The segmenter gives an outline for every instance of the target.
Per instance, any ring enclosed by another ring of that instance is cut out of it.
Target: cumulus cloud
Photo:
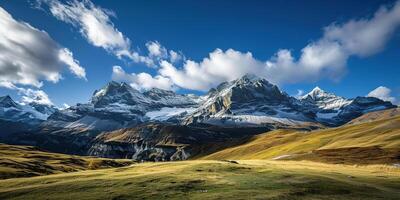
[[[173,90],[173,84],[170,80],[170,79],[158,75],[154,77],[147,73],[141,73],[137,74],[133,73],[131,74],[127,73],[119,66],[113,66],[113,68],[112,79],[116,81],[121,81],[129,83],[131,86],[139,90],[143,90],[141,89],[147,90],[153,88],[158,88],[168,90]]]
[[[217,85],[223,81],[232,80],[247,73],[252,73],[256,74],[265,70],[265,64],[253,58],[252,53],[243,53],[230,49],[224,52],[220,49],[217,49],[210,53],[208,58],[204,58],[200,63],[190,60],[186,60],[182,69],[175,68],[172,63],[165,61],[161,61],[159,73],[163,76],[170,78],[173,82],[175,84],[180,87],[196,90],[206,90]]]
[[[174,63],[184,59],[184,57],[182,53],[171,50],[170,49],[169,54],[170,62]]]
[[[6,11],[0,7],[0,82],[11,84],[16,84],[29,85],[37,87],[42,87],[42,80],[53,82],[58,82],[62,77],[60,73],[63,69],[65,65],[76,75],[81,78],[85,78],[85,71],[72,56],[72,53],[67,49],[62,47],[58,44],[44,31],[39,30],[24,22],[17,21]],[[68,55],[64,55],[66,51],[70,53]],[[67,62],[72,60],[74,62]]]
[[[152,41],[147,43],[146,42],[146,46],[149,52],[149,56],[159,58],[166,58],[168,56],[167,49],[161,45],[158,41]]]
[[[261,60],[254,58],[251,52],[242,52],[231,49],[226,50],[216,49],[205,58],[200,61],[187,60],[182,54],[166,48],[157,41],[152,41],[145,44],[149,55],[144,56],[132,50],[130,40],[121,33],[110,20],[114,13],[101,7],[95,6],[90,0],[80,1],[72,0],[65,3],[55,0],[36,0],[40,2],[45,2],[49,7],[50,12],[57,18],[78,28],[83,36],[93,45],[103,48],[119,57],[127,57],[136,62],[142,62],[149,66],[158,67],[158,75],[154,77],[144,72],[147,82],[154,83],[145,87],[152,87],[156,85],[168,85],[172,82],[173,86],[189,89],[205,91],[221,82],[235,79],[248,73],[252,73],[263,77],[276,84],[281,84],[316,81],[324,78],[339,80],[347,71],[346,65],[349,58],[353,56],[363,57],[375,54],[383,50],[386,44],[400,25],[400,1],[388,6],[381,7],[372,16],[359,19],[352,19],[343,23],[333,23],[324,28],[322,37],[306,45],[301,51],[299,57],[294,57],[289,49],[281,49],[268,60]],[[136,79],[141,74],[135,74],[131,80]],[[181,59],[183,62],[178,63]]]
[[[91,1],[87,0],[81,1],[74,0],[63,3],[57,0],[38,0],[39,8],[43,3],[48,5],[51,14],[58,19],[71,25],[78,28],[83,37],[91,44],[97,47],[100,47],[120,58],[125,57],[137,62],[141,62],[152,67],[154,65],[153,61],[149,58],[141,55],[137,52],[131,50],[131,41],[126,37],[115,27],[110,18],[116,15],[113,12],[94,5]]]
[[[204,58],[201,62],[197,62],[189,60],[185,61],[182,67],[173,66],[175,64],[165,61],[161,62],[160,74],[171,79],[179,87],[197,90],[206,90],[214,86],[222,81],[229,81],[239,77],[247,73],[252,73],[263,77],[276,84],[294,83],[308,81],[316,81],[323,78],[328,78],[334,80],[340,79],[346,72],[346,68],[347,60],[352,56],[360,56],[360,57],[372,55],[382,50],[400,24],[400,1],[389,7],[382,7],[370,18],[366,18],[355,20],[354,19],[342,24],[334,23],[324,28],[324,33],[322,38],[305,46],[301,51],[301,55],[298,59],[294,58],[290,50],[284,49],[279,50],[276,54],[266,61],[262,61],[254,58],[250,52],[245,53],[230,49],[224,51],[217,49],[209,54],[209,58]]]
[[[50,99],[46,93],[42,90],[36,90],[28,88],[28,89],[23,88],[19,88],[19,92],[23,94],[23,95],[21,99],[22,102],[27,104],[28,103],[34,103],[46,105],[53,105],[52,101]]]
[[[110,18],[115,17],[115,13],[111,11],[95,5],[89,0],[80,1],[76,0],[67,1],[64,3],[57,0],[37,0],[38,5],[37,7],[41,8],[45,5],[47,5],[51,14],[59,20],[70,24],[78,29],[83,37],[93,46],[100,47],[120,58],[127,58],[137,63],[143,63],[151,67],[156,67],[160,59],[167,59],[169,56],[171,60],[179,59],[181,55],[176,53],[175,51],[170,51],[171,54],[168,54],[168,50],[157,41],[146,42],[146,47],[148,51],[148,55],[143,55],[139,52],[132,49],[131,40],[116,28]]]
[[[39,90],[28,88],[18,87],[11,83],[10,82],[0,81],[0,87],[3,87],[12,90],[16,90],[21,96],[21,102],[25,104],[34,103],[46,105],[53,105],[53,104],[49,97],[43,90]]]
[[[397,102],[396,101],[396,98],[391,96],[391,89],[388,88],[383,86],[380,86],[370,92],[369,93],[367,96],[370,97],[375,97],[385,101],[389,101],[393,103]]]
[[[59,58],[60,60],[68,65],[71,72],[72,73],[76,75],[77,77],[82,78],[86,80],[86,73],[84,68],[79,65],[79,61],[73,58],[73,54],[72,53],[69,49],[65,48],[59,50]]]

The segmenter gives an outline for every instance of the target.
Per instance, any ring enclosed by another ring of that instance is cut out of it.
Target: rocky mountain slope
[[[387,109],[397,107],[390,103],[371,97],[357,97],[354,99],[346,99],[324,91],[318,87],[314,89],[306,95],[298,99],[294,98],[283,92],[276,86],[270,83],[266,80],[252,75],[245,75],[239,79],[229,82],[222,83],[216,88],[210,90],[203,104],[185,118],[185,124],[200,123],[206,123],[220,125],[251,126],[261,126],[266,124],[270,124],[291,126],[302,124],[306,122],[320,123],[330,126],[336,126],[341,125],[367,112]]]
[[[140,124],[157,121],[179,124],[206,124],[222,126],[273,126],[277,128],[303,126],[310,123],[317,127],[321,124],[331,126],[337,126],[345,123],[361,115],[373,111],[397,107],[390,103],[371,97],[357,97],[353,99],[346,99],[324,91],[317,87],[306,95],[298,99],[290,96],[266,80],[253,75],[248,74],[238,79],[230,82],[225,82],[210,90],[207,95],[201,97],[193,95],[181,95],[174,92],[158,89],[153,89],[143,92],[137,90],[125,83],[111,82],[95,92],[88,103],[79,103],[67,109],[59,110],[49,106],[34,104],[24,106],[17,104],[9,97],[0,98],[0,119],[14,121],[40,124],[41,128],[58,129],[65,129],[77,131],[110,131],[122,128],[133,127]]]
[[[179,160],[195,156],[206,149],[210,151],[215,150],[216,146],[224,147],[245,141],[245,138],[273,129],[288,128],[306,130],[321,128],[325,126],[338,126],[346,123],[366,113],[379,110],[383,110],[396,107],[390,103],[371,97],[357,97],[353,99],[346,99],[324,91],[317,87],[302,98],[293,98],[266,80],[253,75],[246,75],[238,79],[223,83],[209,91],[207,95],[200,97],[193,95],[181,95],[174,92],[158,89],[153,89],[143,92],[137,90],[125,83],[111,82],[95,92],[89,102],[75,105],[67,109],[60,110],[42,105],[22,105],[15,102],[8,96],[0,98],[0,129],[0,139],[6,143],[32,145],[56,152],[83,155],[90,155],[114,158],[128,158],[142,160]]]
[[[196,107],[198,103],[196,98],[188,95],[180,95],[173,92],[159,89],[152,89],[143,93],[133,88],[125,83],[110,82],[100,90],[94,92],[90,102],[82,104],[78,104],[67,109],[59,111],[50,116],[43,126],[55,126],[61,128],[88,130],[108,131],[128,127],[132,127],[145,122],[151,121],[160,116],[156,113],[165,110],[180,110],[174,116],[185,112],[192,109],[192,107]],[[150,113],[150,115],[145,114]]]
[[[0,97],[0,121],[13,123],[22,123],[28,125],[37,125],[43,121],[44,121],[52,114],[57,110],[54,106],[39,104],[38,103],[22,104],[15,102],[9,95]]]

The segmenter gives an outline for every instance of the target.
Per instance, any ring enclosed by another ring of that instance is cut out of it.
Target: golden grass
[[[60,174],[35,177],[0,180],[0,199],[396,199],[400,193],[400,169],[385,165],[363,166],[335,165],[301,161],[238,160],[238,164],[223,161],[198,160],[190,161],[136,164],[122,168],[94,170]]]
[[[270,159],[279,156],[291,154],[302,154],[309,153],[316,150],[345,148],[356,147],[371,147],[375,146],[384,149],[396,149],[400,148],[400,116],[370,122],[346,125],[336,128],[325,129],[308,132],[304,131],[286,130],[278,130],[255,136],[248,142],[242,145],[229,148],[223,150],[203,157],[200,159]]]
[[[21,177],[34,176],[58,173],[67,172],[72,172],[80,170],[95,169],[110,167],[116,167],[125,166],[133,163],[133,161],[120,159],[120,160],[107,159],[90,157],[77,156],[54,153],[42,151],[32,146],[24,146],[0,144],[0,179],[8,178]]]

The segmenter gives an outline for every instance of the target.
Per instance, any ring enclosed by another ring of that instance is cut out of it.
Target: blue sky
[[[242,59],[247,52],[251,52],[251,58],[263,63],[269,61],[281,49],[290,50],[296,66],[305,67],[298,61],[302,54],[302,49],[308,45],[318,43],[324,36],[324,28],[334,23],[339,27],[353,20],[369,20],[374,18],[374,13],[382,6],[389,6],[389,13],[396,1],[380,1],[376,0],[366,1],[357,0],[351,1],[242,1],[237,0],[229,2],[220,0],[216,1],[99,1],[85,2],[86,6],[101,9],[107,14],[113,29],[121,33],[125,39],[129,39],[129,52],[136,52],[145,57],[150,57],[145,43],[153,41],[167,49],[167,55],[161,58],[153,55],[154,66],[149,66],[142,62],[137,62],[126,56],[118,57],[115,48],[90,42],[90,37],[82,33],[82,25],[79,21],[71,22],[60,19],[50,11],[51,5],[45,0],[38,9],[36,1],[22,1],[2,0],[0,6],[18,22],[25,22],[37,29],[45,31],[57,44],[73,53],[73,57],[85,71],[86,80],[75,73],[70,73],[67,67],[60,68],[59,72],[63,78],[55,82],[48,81],[43,78],[37,78],[44,83],[40,88],[31,84],[22,84],[18,81],[12,82],[15,87],[26,89],[22,91],[14,88],[0,87],[0,95],[11,94],[14,99],[18,100],[27,95],[24,91],[28,88],[44,91],[55,105],[61,106],[65,103],[71,105],[88,100],[95,89],[100,88],[113,78],[119,80],[127,81],[140,87],[143,82],[130,74],[147,73],[152,76],[162,75],[168,81],[167,87],[174,89],[179,93],[190,93],[203,94],[205,90],[222,80],[229,80],[234,76],[214,75],[198,79],[198,84],[190,86],[169,72],[161,73],[159,61],[165,59],[178,70],[183,69],[185,61],[191,60],[200,65],[202,61],[218,48],[224,59],[229,65],[228,49],[233,49],[235,58]],[[394,20],[395,31],[385,38],[385,44],[378,50],[372,49],[365,54],[358,50],[346,50],[344,66],[325,66],[320,73],[301,75],[297,80],[296,73],[274,80],[283,90],[292,95],[296,95],[299,89],[307,92],[318,85],[325,90],[346,97],[364,96],[379,86],[383,86],[391,90],[389,96],[400,100],[400,33],[397,27],[400,20]],[[184,58],[174,63],[170,62],[169,49],[180,53]],[[285,76],[284,72],[276,70],[266,76],[272,79],[281,74]],[[125,74],[113,75],[113,66],[119,66]],[[62,0],[59,5],[71,5]],[[304,73],[300,67],[298,74]],[[218,80],[208,80],[218,76]],[[375,43],[374,39],[367,42]],[[225,73],[232,73],[228,69]],[[330,72],[333,67],[336,71]]]

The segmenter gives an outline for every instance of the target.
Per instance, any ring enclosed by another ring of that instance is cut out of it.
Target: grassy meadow
[[[77,156],[54,153],[43,151],[35,147],[29,146],[24,146],[1,144],[0,142],[0,179],[20,177],[27,177],[61,173],[85,170],[124,166],[132,164],[133,160],[115,159],[108,159],[89,157]]]
[[[381,165],[358,166],[325,164],[306,161],[278,161],[256,160],[243,160],[235,162],[225,161],[196,160],[192,161],[135,164],[126,167],[76,172],[27,178],[8,179],[0,181],[0,199],[120,199],[397,199],[400,195],[400,169],[392,166]]]

